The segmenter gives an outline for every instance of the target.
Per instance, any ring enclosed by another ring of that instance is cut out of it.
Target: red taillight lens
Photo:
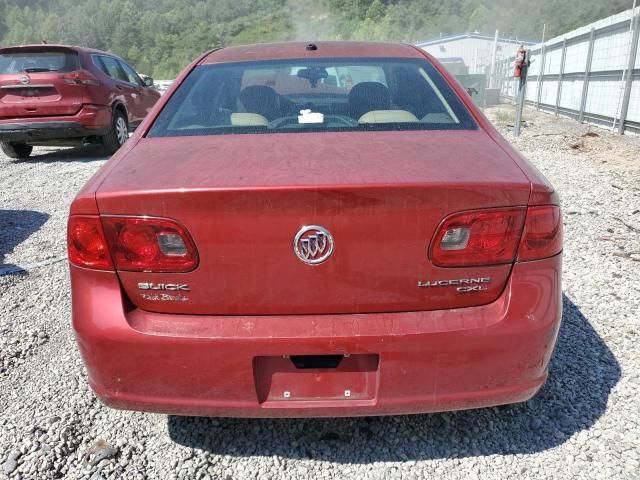
[[[198,261],[198,256],[195,244],[185,229],[174,221],[165,219],[138,217],[101,217],[110,250],[117,270],[128,271],[168,272],[179,273],[191,271],[197,267]]]
[[[78,71],[70,72],[62,75],[63,80],[70,85],[86,85],[99,86],[100,84],[99,80],[90,72],[86,70],[80,70]]]
[[[464,267],[510,263],[514,261],[524,223],[526,210],[524,207],[466,212],[455,214],[445,219],[441,225],[432,243],[430,254],[431,260],[434,265],[442,267]]]
[[[518,261],[527,261],[540,259],[554,256],[562,251],[563,233],[562,217],[560,207],[548,205],[542,206],[529,207],[528,211],[523,235],[518,254]]]
[[[99,217],[95,216],[70,216],[68,223],[67,235],[68,257],[70,262],[74,265],[82,267],[103,270],[112,270],[113,266]]]

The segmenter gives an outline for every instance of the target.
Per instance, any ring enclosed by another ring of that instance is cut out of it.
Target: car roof
[[[213,64],[217,63],[251,61],[286,59],[341,57],[420,58],[424,59],[426,55],[411,45],[395,43],[370,42],[332,41],[319,41],[317,42],[290,42],[259,44],[229,47],[212,51],[201,60],[200,64]]]
[[[113,56],[118,56],[113,54],[99,50],[90,48],[60,44],[46,44],[42,43],[40,44],[33,44],[10,46],[0,48],[0,53],[5,52],[13,52],[26,51],[41,50],[49,48],[56,50],[66,50],[80,52],[101,54]]]

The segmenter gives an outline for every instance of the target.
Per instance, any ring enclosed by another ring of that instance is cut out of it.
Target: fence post
[[[584,116],[588,94],[588,89],[592,64],[593,54],[595,39],[595,30],[596,29],[592,28],[590,33],[588,50],[585,71],[583,79],[583,85],[581,102],[578,121],[580,123],[584,123]]]
[[[626,118],[627,118],[633,79],[633,73],[638,47],[640,32],[639,22],[640,18],[640,14],[636,14],[632,19],[633,25],[633,31],[626,75],[624,91],[621,110],[620,114],[618,131],[620,135],[624,134]],[[633,13],[635,14],[635,8]]]
[[[489,84],[489,88],[495,88],[497,82],[496,75],[496,67],[497,51],[499,36],[499,31],[496,29],[495,34],[491,60],[490,69]]]
[[[541,64],[538,79],[536,103],[536,110],[540,109],[541,94],[545,72],[546,49],[546,45],[543,43],[541,47]]]
[[[554,113],[557,117],[558,116],[561,97],[563,78],[566,59],[567,42],[566,37],[563,41],[561,62],[559,75],[558,80],[557,96],[556,101]]]
[[[505,93],[503,92],[504,86],[504,77],[505,75],[504,62],[500,62],[499,64],[498,62],[498,71],[497,78],[499,91],[501,96]]]

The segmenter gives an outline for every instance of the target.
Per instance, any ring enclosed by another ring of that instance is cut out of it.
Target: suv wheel
[[[18,143],[0,142],[0,147],[5,154],[9,157],[15,159],[25,159],[29,157],[33,150],[33,146],[22,143]]]
[[[128,138],[128,124],[126,116],[120,110],[116,110],[113,116],[111,128],[109,132],[101,138],[105,148],[109,154],[113,154],[125,143]]]

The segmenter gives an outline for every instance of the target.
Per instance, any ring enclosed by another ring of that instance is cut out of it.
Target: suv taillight
[[[74,215],[69,218],[67,232],[67,238],[68,256],[70,263],[77,266],[94,269],[103,270],[114,270],[106,240],[99,217],[95,216]]]
[[[70,262],[74,265],[87,268],[103,270],[114,270],[131,271],[166,272],[181,273],[194,270],[198,263],[198,254],[194,243],[186,229],[175,222],[167,219],[142,217],[116,216],[100,217],[96,216],[74,215],[69,218],[68,227],[68,254]]]
[[[100,82],[92,73],[86,70],[80,70],[67,73],[63,74],[62,78],[67,84],[72,85],[84,85],[99,86]]]
[[[451,215],[443,221],[435,236],[430,249],[430,257],[433,264],[440,267],[460,267],[483,266],[512,263],[516,260],[521,261],[537,260],[553,256],[562,251],[562,225],[560,207],[550,205],[546,206],[521,207],[464,212]]]
[[[186,229],[172,220],[159,218],[118,216],[101,217],[107,241],[116,269],[123,271],[138,271],[184,273],[194,270],[198,264],[198,254],[194,243]]]

